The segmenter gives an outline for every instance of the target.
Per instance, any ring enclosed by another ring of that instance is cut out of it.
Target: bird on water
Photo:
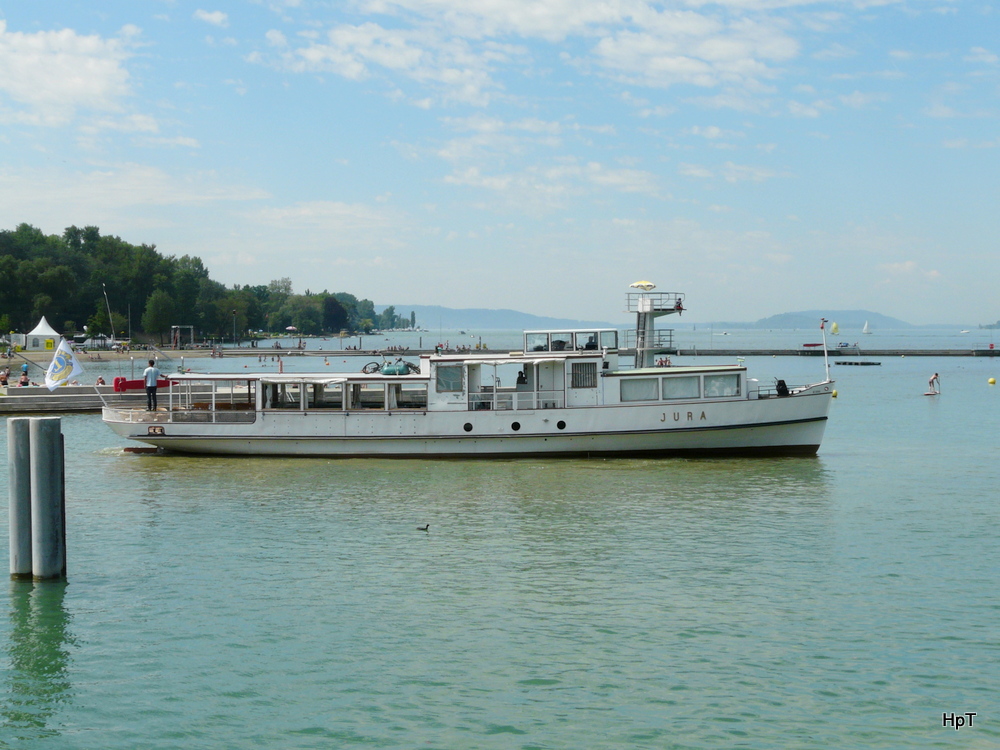
[[[417,527],[417,530],[422,531],[429,531],[429,524],[425,524],[427,525]]]

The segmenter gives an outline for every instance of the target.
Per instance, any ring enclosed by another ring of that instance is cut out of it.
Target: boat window
[[[595,388],[597,385],[597,362],[575,362],[572,364],[571,381],[571,388]]]
[[[439,366],[436,369],[436,388],[437,392],[459,392],[463,391],[463,366]]]
[[[610,350],[615,350],[618,348],[617,341],[617,331],[600,331],[600,344],[601,348],[606,348]]]
[[[659,399],[659,384],[657,378],[622,378],[620,385],[622,402],[647,401],[654,401]]]
[[[402,383],[400,384],[390,384],[388,394],[388,409],[426,409],[428,404],[428,391],[426,383]]]
[[[273,387],[277,390],[272,395],[270,408],[283,409],[299,409],[301,404],[301,383],[287,383],[285,384],[278,384]]]
[[[598,347],[597,331],[591,331],[589,332],[579,332],[575,334],[577,350],[596,350]]]
[[[699,379],[697,376],[685,376],[683,377],[668,377],[662,379],[662,396],[664,400],[697,398],[700,396]]]
[[[385,409],[385,385],[382,383],[357,383],[351,385],[351,390],[349,408],[353,410],[370,409]]]
[[[527,333],[525,336],[525,345],[526,351],[548,351],[548,333]]]
[[[572,334],[567,332],[568,333],[551,333],[551,350],[554,351],[572,350]]]
[[[343,390],[341,384],[315,384],[311,386],[311,391],[309,399],[309,408],[338,409],[342,408],[343,402]]]
[[[705,397],[710,398],[731,397],[740,395],[739,381],[739,374],[725,374],[723,375],[705,375],[704,380]]]

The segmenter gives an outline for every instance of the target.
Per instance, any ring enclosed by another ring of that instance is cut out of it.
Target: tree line
[[[377,314],[371,301],[345,292],[293,293],[291,279],[282,277],[264,285],[227,286],[211,279],[200,258],[192,256],[163,256],[154,245],[132,245],[115,236],[102,235],[97,227],[68,227],[61,236],[48,235],[26,223],[13,230],[0,230],[0,332],[29,332],[43,315],[54,328],[69,336],[85,329],[90,335],[113,334],[119,338],[139,333],[162,340],[173,326],[193,326],[198,339],[243,339],[257,331],[283,333],[291,326],[299,333],[309,335],[369,332],[373,330],[415,327],[415,315],[399,316],[391,306]]]

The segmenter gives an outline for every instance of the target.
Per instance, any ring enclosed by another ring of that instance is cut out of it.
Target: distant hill
[[[820,319],[825,317],[830,322],[836,322],[841,329],[861,329],[867,320],[871,329],[904,329],[916,327],[911,324],[895,318],[866,310],[823,310],[783,313],[758,320],[748,326],[752,328],[789,329],[818,328]]]
[[[439,328],[452,329],[501,330],[520,330],[540,328],[598,328],[619,327],[615,324],[601,321],[588,321],[538,316],[507,309],[455,309],[437,306],[394,304],[396,314],[407,317],[411,311],[415,312],[418,327],[433,330]],[[376,312],[381,312],[389,305],[375,305]]]

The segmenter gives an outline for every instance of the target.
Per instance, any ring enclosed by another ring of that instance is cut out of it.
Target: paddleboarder
[[[932,377],[929,380],[929,393],[938,394],[940,393],[940,381],[938,373],[934,373]]]

